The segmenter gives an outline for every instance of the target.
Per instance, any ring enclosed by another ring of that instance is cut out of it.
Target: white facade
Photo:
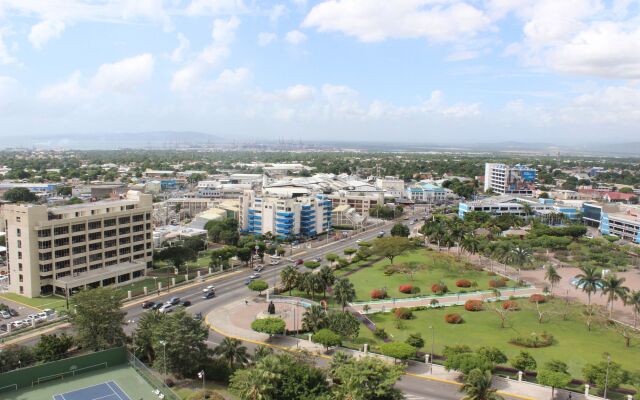
[[[399,199],[404,198],[405,194],[405,181],[396,177],[388,176],[383,177],[385,178],[377,178],[375,184],[378,189],[385,191],[385,195],[389,197],[393,197],[395,199]]]
[[[535,181],[538,172],[534,169],[519,165],[511,166],[499,163],[485,163],[485,171],[484,192],[491,190],[495,193],[502,194],[515,194],[528,196],[532,196],[536,190]]]

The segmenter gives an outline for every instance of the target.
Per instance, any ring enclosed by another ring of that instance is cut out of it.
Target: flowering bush
[[[402,293],[409,294],[413,293],[414,289],[415,289],[413,285],[410,285],[406,284],[408,285],[400,285],[399,290]]]
[[[483,308],[483,302],[480,300],[467,300],[464,305],[465,310],[470,311],[481,311]]]
[[[529,297],[529,301],[533,303],[543,303],[546,301],[546,297],[544,295],[540,294],[534,294]]]
[[[459,314],[455,313],[445,314],[445,321],[450,324],[459,324],[463,322],[463,320],[461,316]]]
[[[443,294],[448,292],[448,289],[446,285],[440,283],[436,283],[431,286],[431,291],[436,294]]]
[[[387,295],[386,291],[382,289],[373,289],[370,293],[370,297],[373,299],[384,299]]]
[[[471,281],[470,281],[466,279],[461,279],[455,282],[456,286],[462,288],[467,288],[471,287]]]
[[[519,306],[517,302],[513,300],[507,300],[502,303],[502,308],[506,310],[516,311],[519,310]]]
[[[393,310],[395,317],[399,319],[408,320],[413,318],[413,314],[411,310],[407,308],[401,307],[402,308],[397,308]]]
[[[489,281],[489,286],[492,288],[501,288],[506,286],[506,284],[504,280],[502,279],[493,279]]]

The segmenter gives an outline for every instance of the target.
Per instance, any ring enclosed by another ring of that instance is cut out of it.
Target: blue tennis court
[[[60,394],[53,395],[53,400],[131,400],[122,389],[113,381],[107,382]]]

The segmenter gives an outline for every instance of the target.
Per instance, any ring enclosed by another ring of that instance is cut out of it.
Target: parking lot
[[[17,321],[25,320],[28,315],[37,314],[42,312],[42,310],[33,307],[27,306],[5,298],[0,297],[0,304],[4,304],[11,309],[16,310],[19,315],[8,318],[4,318],[0,316],[0,335],[7,333],[7,324],[11,324]],[[18,329],[23,329],[32,325],[29,323],[25,324],[23,328],[13,328],[13,330]]]

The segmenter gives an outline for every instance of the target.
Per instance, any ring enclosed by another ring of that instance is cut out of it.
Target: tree
[[[391,265],[394,258],[413,248],[413,244],[408,238],[400,237],[383,237],[375,240],[373,247],[373,252],[378,255],[389,259]]]
[[[266,281],[260,280],[253,280],[253,281],[249,283],[248,288],[253,291],[259,292],[260,293],[268,288],[268,284]]]
[[[320,306],[316,305],[312,305],[311,307],[307,308],[303,315],[302,322],[303,329],[307,331],[316,332],[323,328],[326,328],[328,320],[326,311]]]
[[[223,268],[228,262],[228,260],[237,255],[238,251],[237,247],[231,246],[226,246],[219,249],[212,250],[210,255],[211,259],[210,266],[215,267],[219,267]]]
[[[267,318],[257,319],[252,322],[251,327],[255,331],[268,334],[270,336],[277,334],[283,334],[285,331],[286,325],[285,321],[280,318],[271,317]]]
[[[499,349],[495,347],[489,347],[485,346],[478,349],[477,352],[480,355],[490,361],[494,364],[503,364],[507,362],[507,356]]]
[[[447,358],[445,365],[446,370],[456,370],[465,375],[469,374],[470,371],[477,369],[491,371],[496,365],[484,356],[478,353],[468,352],[456,354]]]
[[[472,233],[464,235],[460,244],[461,248],[466,251],[470,254],[475,254],[479,251],[480,247],[480,240]]]
[[[253,361],[256,362],[261,359],[274,353],[273,349],[264,345],[257,345],[254,351],[253,357]]]
[[[295,288],[299,279],[299,274],[295,267],[291,266],[287,266],[281,271],[280,275],[281,281],[285,289],[289,291],[289,295],[291,296],[293,287]]]
[[[205,242],[202,238],[198,237],[188,237],[190,238],[186,238],[183,242],[183,247],[188,248],[192,250],[197,253],[197,252],[205,250],[206,246]]]
[[[3,196],[6,201],[13,203],[33,203],[37,202],[38,198],[35,194],[30,191],[29,189],[21,187],[15,187],[17,188],[12,188],[6,191]]]
[[[245,366],[249,361],[249,357],[246,346],[243,346],[240,340],[233,338],[225,337],[221,343],[213,350],[213,353],[225,361],[230,371],[234,371],[237,368]]]
[[[175,268],[180,269],[188,261],[197,261],[197,253],[193,249],[181,246],[171,246],[173,247],[168,247],[162,250],[157,254],[156,259],[164,261],[169,261]]]
[[[539,370],[537,374],[537,382],[542,385],[549,386],[552,388],[552,394],[551,398],[554,398],[555,388],[563,387],[567,385],[571,382],[572,378],[568,373],[556,371],[551,370],[542,368],[544,369]]]
[[[245,265],[248,265],[249,261],[250,261],[252,256],[252,252],[251,249],[244,247],[240,248],[238,248],[237,252],[237,256],[239,260],[245,263]]]
[[[338,255],[334,253],[328,253],[325,257],[326,260],[330,262],[331,265],[339,259]]]
[[[518,355],[511,359],[511,365],[520,371],[534,371],[538,365],[535,360],[529,353],[524,351],[520,351]]]
[[[500,326],[501,328],[505,328],[507,320],[508,320],[509,314],[512,310],[511,308],[504,308],[501,304],[497,303],[490,307],[491,310],[497,315],[500,320],[501,324]]]
[[[629,294],[630,289],[622,284],[627,280],[624,278],[618,278],[615,274],[611,274],[602,280],[602,294],[606,296],[610,305],[609,314],[609,319],[611,319],[614,307],[615,300],[620,299],[626,299],[628,292]]]
[[[531,262],[532,257],[532,253],[530,249],[520,246],[516,246],[510,250],[507,261],[519,267],[521,267]]]
[[[424,347],[424,340],[421,335],[420,333],[413,333],[409,335],[405,341],[408,344],[417,349],[420,349]]]
[[[551,292],[553,295],[553,289],[555,285],[556,284],[560,282],[561,278],[554,266],[548,266],[545,274],[545,278],[551,285]]]
[[[635,329],[637,327],[638,317],[640,314],[640,290],[637,290],[632,292],[627,296],[626,300],[626,304],[632,307],[634,317],[634,321],[633,325]]]
[[[311,341],[315,343],[322,344],[327,350],[333,346],[338,346],[342,343],[340,335],[339,335],[331,330],[326,328],[321,329],[312,335]]]
[[[343,252],[346,256],[351,258],[351,256],[357,252],[357,250],[353,248],[345,248],[343,251]]]
[[[77,333],[77,341],[80,346],[97,351],[123,345],[126,337],[123,331],[125,312],[121,309],[123,294],[110,288],[96,288],[81,291],[72,297],[72,304],[75,312],[70,314],[71,323]]]
[[[326,325],[329,329],[343,337],[356,338],[359,333],[360,323],[356,317],[347,312],[336,311],[332,311],[328,313]]]
[[[73,347],[74,343],[73,337],[66,334],[65,332],[59,335],[54,334],[50,335],[43,334],[40,339],[37,345],[35,346],[33,351],[36,358],[37,359],[42,362],[49,362],[65,358],[66,353]]]
[[[413,282],[414,278],[414,277],[417,272],[421,270],[425,269],[425,265],[415,261],[411,261],[409,262],[403,263],[399,266],[398,270],[406,275],[408,275]]]
[[[390,232],[391,236],[400,237],[407,237],[410,235],[410,231],[409,227],[402,223],[395,223]]]
[[[588,266],[583,266],[579,268],[582,272],[576,276],[577,280],[577,287],[581,288],[581,290],[587,293],[588,298],[588,302],[587,306],[591,306],[591,295],[597,291],[601,287],[602,283],[600,275],[598,272],[596,267]]]
[[[306,261],[305,261],[303,265],[307,268],[311,270],[313,270],[319,267],[320,267],[321,263],[316,261],[310,260]]]
[[[31,365],[35,360],[35,358],[32,350],[28,347],[16,344],[8,344],[0,352],[0,373],[8,372],[21,367],[25,367]]]
[[[161,320],[155,329],[153,345],[156,356],[153,366],[160,370],[164,365],[166,354],[166,370],[182,378],[195,375],[200,368],[207,354],[207,346],[208,330],[201,321],[196,320],[182,308],[178,308],[175,312],[168,314]]]
[[[497,394],[497,390],[492,388],[492,375],[490,371],[478,369],[472,369],[467,375],[461,389],[466,395],[462,400],[502,400],[503,398]]]
[[[585,380],[593,385],[594,383],[599,389],[600,393],[604,392],[605,382],[608,389],[614,389],[620,386],[620,384],[624,382],[627,375],[626,371],[623,370],[620,364],[613,362],[602,361],[595,364],[586,364],[582,371]]]
[[[141,314],[140,319],[139,318],[133,339],[133,352],[135,356],[147,362],[151,363],[155,357],[154,348],[154,339],[155,329],[165,318],[166,314],[154,312],[149,312]]]
[[[333,295],[336,302],[341,305],[343,310],[346,306],[346,305],[354,300],[356,296],[354,285],[346,278],[339,278],[336,282],[333,287]]]
[[[395,386],[396,382],[400,379],[403,370],[400,365],[393,365],[383,362],[376,358],[371,357],[367,357],[356,359],[350,356],[338,355],[340,352],[334,356],[334,360],[340,361],[337,363],[332,361],[330,369],[330,375],[335,384],[332,390],[335,400],[399,400],[403,398],[402,394]]]
[[[389,342],[381,345],[380,349],[383,355],[394,358],[395,359],[406,360],[416,355],[416,348],[404,342]]]
[[[318,272],[318,276],[322,282],[323,290],[323,296],[326,300],[326,291],[329,287],[335,283],[336,278],[332,270],[329,266],[323,266]]]

